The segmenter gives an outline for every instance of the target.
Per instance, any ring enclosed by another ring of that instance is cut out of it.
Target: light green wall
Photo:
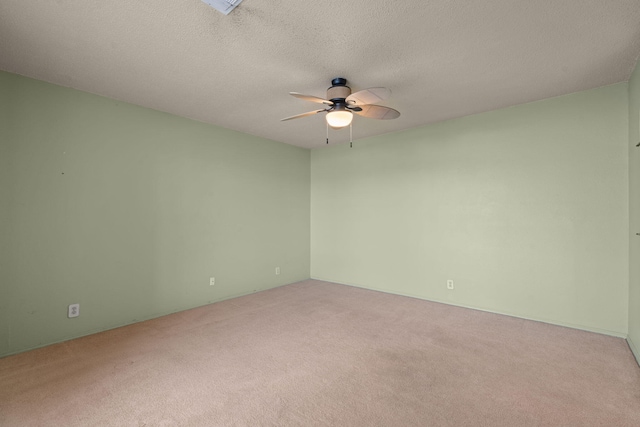
[[[640,73],[637,68],[630,82],[359,141],[350,149],[344,145],[309,151],[34,80],[0,72],[0,356],[231,297],[300,280],[313,277],[623,336],[628,332],[631,345],[640,343],[640,263],[628,263],[639,256],[638,240],[629,240],[640,217],[638,149],[627,151],[628,137],[637,144],[640,101]],[[66,319],[67,304],[81,303],[81,317]],[[446,290],[445,279],[455,279],[455,291]],[[208,277],[216,275],[217,286],[208,287]],[[275,276],[274,266],[280,266],[283,274]]]
[[[621,336],[627,333],[629,251],[628,246],[628,131],[627,83],[619,84],[355,142],[353,150],[344,145],[311,152],[311,277],[502,313]],[[454,279],[455,291],[446,290],[446,279]]]
[[[0,72],[0,356],[235,296],[309,278],[310,151],[11,74]],[[81,316],[73,320],[66,317],[67,305],[80,302]],[[209,287],[209,276],[216,276],[216,286]],[[275,276],[274,267],[281,266],[281,275]]]
[[[636,68],[629,82],[629,151],[630,173],[630,190],[629,194],[630,204],[630,268],[628,341],[640,364],[640,236],[635,235],[640,232],[640,147],[636,147],[640,139],[640,66],[636,65]]]

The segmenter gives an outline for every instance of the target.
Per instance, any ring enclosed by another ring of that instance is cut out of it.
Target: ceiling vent
[[[205,3],[209,5],[226,15],[227,15],[239,4],[240,4],[242,0],[201,0]]]

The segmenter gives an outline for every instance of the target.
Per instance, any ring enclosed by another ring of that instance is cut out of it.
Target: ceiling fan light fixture
[[[400,116],[399,112],[391,108],[378,105],[371,103],[384,100],[390,96],[391,91],[383,87],[377,87],[365,89],[352,93],[350,88],[346,85],[347,79],[339,77],[331,81],[332,86],[328,88],[326,98],[302,94],[297,92],[288,92],[295,97],[307,101],[326,105],[324,109],[320,109],[284,118],[280,121],[286,121],[326,112],[327,132],[327,142],[328,140],[328,127],[339,129],[351,126],[353,119],[353,112],[363,117],[378,119],[394,119]]]
[[[332,111],[328,112],[326,116],[326,120],[329,126],[333,128],[343,128],[350,125],[353,119],[353,113],[347,110],[343,107],[344,108],[337,108]]]

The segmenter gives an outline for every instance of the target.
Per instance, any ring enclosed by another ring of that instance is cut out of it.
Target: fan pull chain
[[[328,146],[329,140],[329,126],[327,121],[326,128],[326,143]]]
[[[352,145],[352,123],[351,121],[349,128],[350,126],[350,148],[354,147]]]

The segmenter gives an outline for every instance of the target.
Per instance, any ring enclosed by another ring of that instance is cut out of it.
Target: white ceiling
[[[353,129],[354,139],[401,130],[430,123],[628,80],[640,51],[640,0],[331,0],[311,1],[289,0],[245,0],[227,17],[199,0],[0,0],[0,69],[306,148],[323,147],[326,133],[323,114],[281,123],[282,118],[322,107],[287,95],[291,91],[323,97],[333,77],[346,77],[353,91],[376,86],[389,87],[393,96],[382,103],[403,113],[397,120],[381,121],[355,116]],[[349,130],[331,131],[331,142],[347,142]]]

